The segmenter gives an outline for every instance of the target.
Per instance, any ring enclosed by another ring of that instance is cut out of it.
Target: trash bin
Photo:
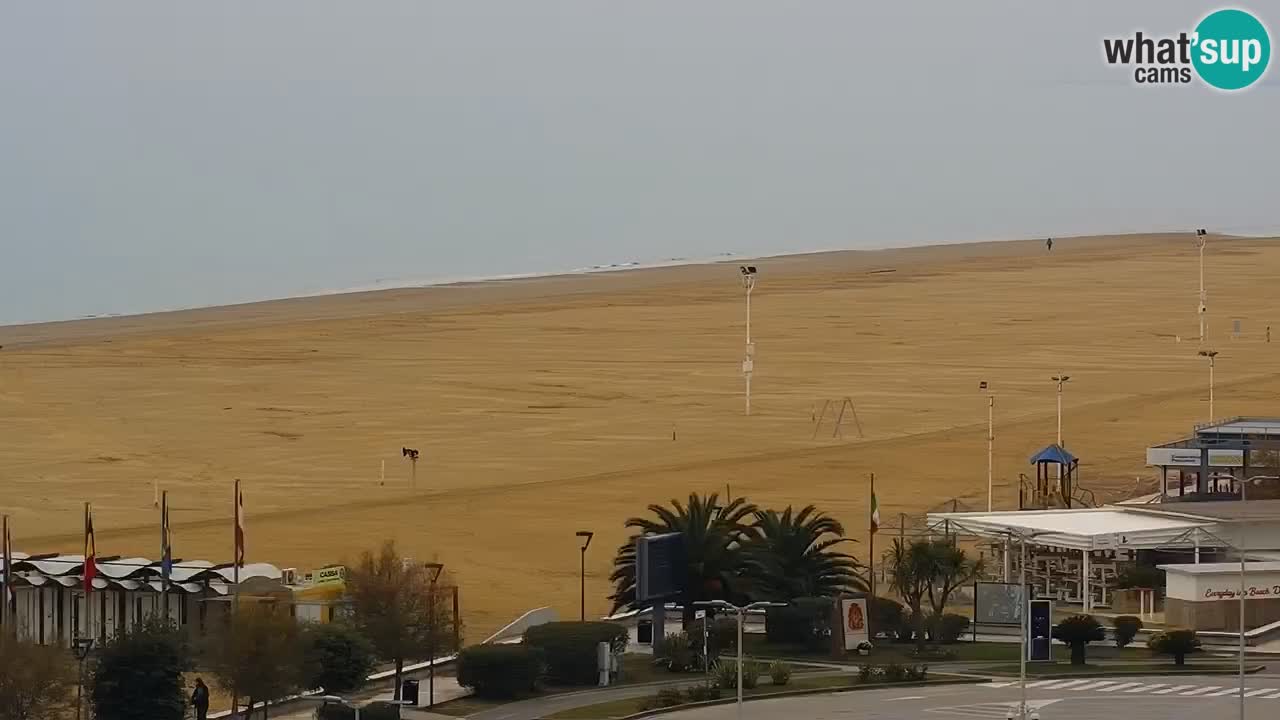
[[[644,620],[637,623],[637,642],[641,644],[651,644],[653,640],[653,628],[652,621]]]
[[[411,705],[416,707],[419,703],[419,681],[411,679],[404,679],[401,685],[401,700],[407,701]]]

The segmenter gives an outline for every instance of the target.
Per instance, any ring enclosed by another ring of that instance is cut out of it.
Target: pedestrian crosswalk
[[[1123,695],[1145,694],[1158,696],[1196,698],[1217,698],[1240,695],[1240,686],[1232,684],[1209,685],[1148,682],[1121,679],[1101,680],[1087,679],[1060,679],[1034,680],[1027,683],[1028,690],[1061,692],[1065,695],[1100,693],[1111,693]],[[1245,697],[1257,699],[1280,699],[1280,686],[1260,688],[1245,686]],[[993,688],[1008,688],[1016,686],[1017,682],[993,681],[987,685]]]

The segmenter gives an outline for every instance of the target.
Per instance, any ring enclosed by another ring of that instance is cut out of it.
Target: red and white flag
[[[234,537],[235,545],[234,562],[237,567],[243,567],[245,563],[245,517],[243,495],[240,489],[240,482],[238,479],[235,484],[235,526]]]

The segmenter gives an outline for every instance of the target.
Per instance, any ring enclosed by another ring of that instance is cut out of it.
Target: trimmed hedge
[[[801,597],[793,599],[787,606],[768,609],[766,613],[766,640],[772,644],[783,644],[802,645],[809,648],[820,649],[830,646],[832,599],[823,597]]]
[[[876,596],[868,599],[868,623],[873,638],[883,634],[887,638],[896,638],[905,634],[906,638],[910,639],[912,632],[904,606],[900,603],[890,598]]]
[[[542,650],[524,645],[477,645],[466,648],[459,654],[457,666],[457,679],[459,684],[470,689],[479,697],[505,699],[516,697],[534,691],[545,667]]]
[[[316,709],[316,716],[318,720],[354,720],[355,716],[355,709],[345,705],[330,704],[321,706]]]
[[[1117,647],[1122,648],[1132,643],[1137,634],[1143,627],[1143,622],[1139,617],[1128,615],[1115,617],[1113,621],[1115,643]]]
[[[559,685],[594,685],[598,683],[597,646],[599,642],[608,642],[613,649],[625,645],[628,635],[626,628],[617,623],[597,622],[554,622],[531,627],[524,632],[523,641],[525,645],[541,650],[545,664],[547,682]]]
[[[399,706],[388,702],[380,701],[376,701],[361,708],[360,713],[361,720],[399,720],[401,717]]]
[[[934,615],[930,617],[928,623],[929,633],[934,641],[943,644],[952,644],[958,641],[969,628],[970,619],[965,616],[951,613],[947,613],[940,616]]]

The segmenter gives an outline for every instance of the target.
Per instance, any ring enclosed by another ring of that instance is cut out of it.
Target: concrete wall
[[[1165,605],[1165,617],[1167,626],[1190,628],[1202,631],[1216,631],[1239,632],[1239,602],[1234,600],[1222,600],[1206,602],[1199,602],[1167,597]],[[1271,599],[1250,599],[1245,602],[1245,630],[1280,621],[1280,597]]]

